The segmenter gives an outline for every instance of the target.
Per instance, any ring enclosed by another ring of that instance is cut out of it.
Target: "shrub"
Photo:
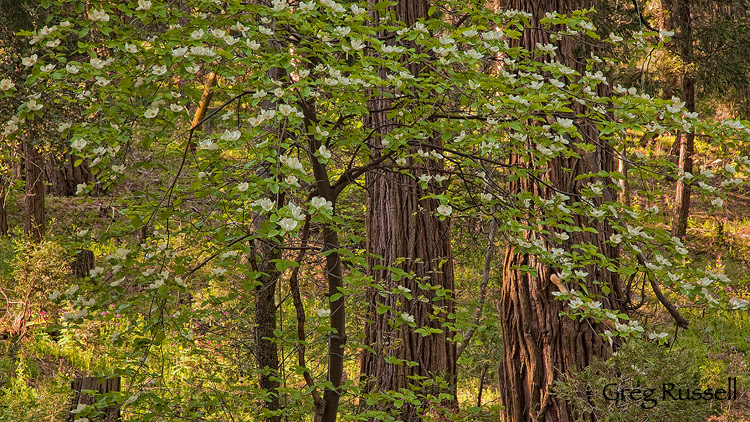
[[[702,385],[700,363],[688,350],[671,350],[664,346],[642,340],[631,340],[606,361],[597,361],[581,372],[575,373],[558,382],[555,389],[556,394],[574,403],[578,413],[576,420],[590,420],[592,413],[596,420],[610,422],[627,422],[641,420],[678,420],[684,422],[702,422],[718,411],[720,401],[712,400],[673,400],[663,392],[664,384],[674,384],[674,396],[678,397],[677,389],[696,388],[707,389],[726,388],[726,377],[716,385]],[[624,392],[625,399],[617,400],[619,390]],[[631,396],[632,388],[641,390]],[[652,393],[643,392],[648,389],[654,389]]]
[[[10,279],[2,289],[6,299],[6,308],[0,323],[0,331],[13,336],[24,336],[30,324],[43,322],[57,314],[56,305],[48,298],[55,289],[63,289],[68,284],[71,277],[70,260],[64,249],[57,243],[53,241],[47,241],[37,244],[20,241],[15,244],[15,253],[11,265],[12,270]]]

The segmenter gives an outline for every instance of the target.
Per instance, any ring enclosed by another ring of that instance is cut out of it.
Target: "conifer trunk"
[[[281,251],[279,242],[273,239],[261,239],[255,240],[255,252],[257,256],[257,270],[259,274],[258,281],[260,285],[256,287],[255,298],[255,351],[256,359],[259,369],[259,386],[268,396],[262,406],[272,412],[278,411],[280,407],[279,387],[280,367],[278,355],[278,344],[276,340],[277,315],[275,298],[278,280],[282,273],[276,269],[276,263],[281,257]],[[216,75],[212,72],[205,88],[199,109],[194,116],[193,126],[197,125],[204,117],[212,96],[212,88],[216,81]],[[280,80],[284,74],[283,69],[275,67],[265,72],[271,80]],[[268,219],[268,215],[258,214],[253,221],[257,231]],[[263,165],[258,171],[261,178],[269,177],[271,172]],[[262,422],[281,422],[281,416],[275,415],[264,418]],[[260,106],[265,109],[275,109],[276,104],[270,101],[263,101]],[[281,192],[276,198],[276,209],[283,206],[284,196]],[[268,130],[278,130],[269,126]]]
[[[35,241],[39,242],[43,239],[45,232],[45,196],[44,169],[44,162],[43,158],[28,138],[24,144],[25,168],[25,216],[24,229],[26,234]]]
[[[675,15],[679,31],[677,36],[680,47],[680,57],[683,62],[682,89],[682,100],[685,104],[685,110],[691,113],[695,111],[695,77],[692,68],[692,21],[690,0],[678,0]],[[680,178],[677,183],[675,199],[675,210],[673,216],[672,235],[682,239],[686,234],[687,224],[689,216],[691,193],[691,186],[685,178]],[[682,172],[693,172],[694,134],[692,131],[680,131],[678,168]]]
[[[501,417],[508,422],[542,421],[549,422],[566,422],[574,420],[574,410],[571,404],[552,395],[553,383],[571,370],[584,368],[596,358],[607,358],[613,349],[600,335],[606,327],[589,320],[581,321],[559,314],[568,310],[566,303],[555,299],[553,293],[560,290],[557,270],[546,265],[535,256],[519,251],[510,245],[505,251],[500,306],[504,359],[499,369],[502,402],[505,407]],[[511,185],[511,192],[530,191],[535,197],[552,198],[558,191],[576,193],[584,182],[575,178],[582,173],[615,170],[614,155],[608,143],[598,143],[598,131],[584,120],[577,120],[575,124],[587,140],[597,146],[596,151],[581,154],[582,158],[558,156],[546,165],[542,183],[528,179],[521,179]],[[538,44],[551,43],[539,20],[548,12],[568,13],[588,6],[585,2],[566,2],[562,0],[512,0],[510,8],[532,13],[530,25],[515,44],[531,50]],[[620,309],[623,289],[618,274],[590,266],[584,269],[589,273],[586,282],[590,294],[601,294],[602,308]],[[578,243],[591,243],[607,258],[617,258],[617,250],[605,242],[612,230],[607,223],[571,215],[576,225],[595,228],[599,233],[572,232],[562,247],[569,249]],[[585,60],[577,55],[576,44],[569,38],[552,43],[558,46],[557,60],[583,74]],[[521,167],[533,168],[537,165],[514,155],[510,163]],[[600,284],[592,284],[595,279],[611,288],[610,294],[603,294]],[[524,236],[529,241],[537,240],[535,232],[528,231]],[[611,200],[614,192],[610,190],[604,192],[606,200]],[[547,248],[561,246],[542,240]],[[529,141],[528,149],[534,149],[536,145]],[[541,229],[559,231],[549,226]],[[534,272],[521,271],[526,266]]]
[[[87,184],[94,181],[94,177],[85,160],[76,167],[75,162],[80,158],[69,153],[65,153],[60,158],[52,157],[48,159],[44,170],[45,174],[45,178],[48,183],[46,193],[52,196],[75,196],[78,184]]]
[[[431,390],[420,392],[435,394],[442,392],[455,395],[456,357],[456,346],[447,339],[453,335],[442,324],[453,310],[453,303],[450,299],[454,285],[449,218],[441,222],[436,216],[436,209],[440,205],[435,199],[420,199],[430,192],[442,189],[437,183],[425,190],[411,177],[394,172],[386,167],[367,172],[367,214],[366,219],[367,241],[368,263],[374,282],[384,287],[387,293],[398,286],[410,292],[412,300],[400,294],[381,294],[377,289],[369,289],[367,295],[369,308],[365,342],[375,353],[363,352],[360,371],[367,380],[365,391],[392,391],[420,384],[411,378],[416,375],[432,379],[439,376],[447,381],[447,385],[427,387]],[[380,97],[370,101],[368,108],[372,111],[366,124],[377,131],[378,136],[373,137],[371,149],[378,152],[382,147],[382,139],[396,127],[395,122],[385,116],[391,100]],[[427,17],[428,3],[422,0],[399,0],[392,10],[398,19],[409,27],[419,19]],[[438,174],[442,165],[436,160],[430,159],[424,164],[408,163],[415,174]],[[409,421],[420,420],[415,406],[406,405],[401,411],[400,420]],[[412,275],[395,279],[389,270],[377,266],[394,266]],[[425,336],[413,331],[420,327],[437,328],[437,333]],[[414,317],[415,328],[405,322],[395,327],[394,321]],[[392,363],[389,357],[417,363],[416,366]],[[417,65],[411,64],[408,69],[416,76],[420,70]],[[438,297],[437,291],[426,286],[432,286],[447,294]],[[378,313],[385,307],[389,307],[390,311]],[[385,70],[381,69],[381,77],[385,79]],[[439,144],[439,138],[430,140]]]

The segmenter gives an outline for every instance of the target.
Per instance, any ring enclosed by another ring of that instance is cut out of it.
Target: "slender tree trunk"
[[[435,199],[419,199],[432,191],[438,191],[442,187],[435,185],[424,191],[411,177],[382,168],[366,173],[367,195],[367,214],[366,219],[368,262],[375,283],[384,287],[386,293],[398,287],[410,292],[411,300],[400,294],[383,293],[371,287],[367,293],[369,310],[365,344],[373,350],[362,354],[361,373],[366,380],[365,391],[395,391],[421,385],[413,379],[416,375],[433,381],[438,375],[447,381],[447,385],[434,385],[420,392],[435,394],[441,392],[455,395],[456,357],[456,345],[448,340],[452,335],[442,324],[453,310],[453,303],[450,299],[454,286],[449,220],[441,221],[434,215],[439,204]],[[395,128],[395,122],[387,118],[386,113],[391,100],[376,97],[368,105],[372,112],[367,123],[380,135],[373,138],[371,149],[376,152],[382,148],[381,139]],[[397,19],[411,27],[419,18],[427,17],[428,3],[422,0],[400,0],[392,9]],[[409,163],[417,173],[438,174],[442,166],[437,161],[430,160],[424,165]],[[402,410],[401,420],[412,421],[420,419],[415,406],[408,406]],[[394,266],[410,275],[396,279],[388,269],[382,267]],[[425,337],[414,331],[420,327],[435,328],[438,332]],[[417,327],[412,327],[406,322],[396,326],[393,321],[412,318]],[[413,366],[394,362],[391,357],[418,364]],[[413,64],[409,66],[411,73],[417,75],[420,69]],[[431,141],[439,144],[439,138]]]
[[[456,355],[456,361],[458,359],[469,344],[480,323],[484,309],[487,287],[489,282],[492,263],[496,247],[495,244],[495,237],[498,229],[497,225],[497,221],[493,218],[489,226],[489,236],[487,249],[485,251],[485,255],[482,278],[478,295],[477,303],[477,307],[472,318],[470,328],[464,334],[464,339],[457,348]],[[484,372],[482,378],[484,380]],[[481,396],[481,388],[480,390],[480,398]]]
[[[336,422],[341,395],[341,387],[344,373],[345,345],[347,340],[346,331],[346,308],[345,304],[343,267],[341,257],[338,251],[340,246],[337,228],[331,224],[326,224],[323,228],[323,245],[322,252],[325,256],[325,272],[328,283],[328,296],[331,312],[329,318],[331,333],[328,340],[328,362],[327,381],[322,400],[316,403],[316,409],[315,422]],[[331,179],[325,164],[321,163],[314,154],[321,146],[321,142],[311,135],[307,135],[308,155],[315,179],[315,187],[317,196],[324,198],[332,203],[335,211],[337,195],[331,184]],[[304,115],[304,125],[308,133],[312,133],[314,126],[318,123],[313,100],[304,100],[299,103]]]
[[[618,159],[618,172],[623,175],[623,179],[618,181],[620,187],[619,200],[622,204],[626,206],[630,206],[630,188],[628,178],[628,171],[630,166],[627,160],[627,148],[624,148],[622,154]]]
[[[7,179],[1,176],[0,177],[0,236],[8,236],[8,226],[6,204],[6,200],[9,190]]]
[[[336,252],[340,246],[337,231],[327,225],[324,229],[324,243],[323,248],[326,253],[326,269],[329,284],[328,295],[329,300],[338,295],[338,299],[330,301],[331,310],[330,323],[333,332],[329,337],[328,370],[327,380],[334,388],[327,387],[324,392],[323,401],[324,407],[321,422],[336,422],[341,393],[338,389],[342,383],[344,368],[344,346],[346,342],[345,321],[345,300],[343,294],[343,274],[340,255]]]
[[[191,127],[196,127],[205,117],[213,96],[213,88],[217,81],[217,75],[213,72],[206,76],[208,79],[205,84],[200,103],[194,115],[192,122]],[[193,140],[193,144],[189,146],[192,151],[195,151],[197,145]]]
[[[326,276],[328,281],[328,296],[331,312],[329,317],[331,332],[328,342],[328,364],[327,381],[331,384],[325,388],[322,403],[323,409],[317,409],[316,422],[336,422],[341,393],[340,388],[343,380],[345,351],[344,346],[347,340],[346,331],[346,316],[345,299],[343,289],[343,271],[341,258],[338,252],[340,245],[337,230],[329,223],[323,228],[323,252],[326,258],[325,263]],[[313,154],[320,148],[320,143],[312,136],[308,136],[309,155],[316,181],[315,185],[318,195],[331,202],[335,208],[336,194],[330,185],[330,178],[324,164],[320,163]],[[305,110],[305,127],[312,128],[312,107],[307,106]]]
[[[596,358],[607,358],[613,349],[600,335],[607,327],[590,320],[579,321],[559,314],[568,310],[566,303],[555,299],[553,293],[565,288],[556,274],[557,270],[546,265],[535,256],[518,251],[512,246],[506,249],[504,261],[500,305],[504,360],[499,370],[502,402],[505,407],[502,418],[511,422],[541,421],[550,422],[571,422],[575,416],[572,404],[553,396],[552,389],[554,382],[570,371],[583,369]],[[552,198],[558,191],[575,193],[581,189],[583,181],[576,180],[577,176],[584,173],[614,170],[613,152],[607,143],[599,143],[596,128],[583,119],[575,122],[584,139],[597,146],[595,151],[581,154],[582,158],[558,156],[545,166],[544,184],[528,179],[522,179],[511,185],[511,192],[525,191],[542,198]],[[587,6],[586,2],[566,2],[562,0],[512,0],[510,8],[532,13],[530,26],[516,44],[530,50],[538,44],[550,43],[547,33],[540,30],[539,20],[548,12],[568,13]],[[601,268],[591,266],[584,268],[587,273],[586,283],[589,293],[600,295],[603,308],[620,310],[623,289],[618,275]],[[573,232],[563,246],[569,250],[575,244],[589,243],[607,257],[613,259],[617,257],[617,250],[605,242],[613,229],[606,223],[571,214],[576,226],[596,228],[597,233]],[[577,56],[575,42],[565,38],[556,42],[559,61],[583,74],[585,60]],[[546,248],[559,247],[529,231],[524,236],[527,241],[542,241]],[[510,164],[532,168],[536,165],[515,155]],[[594,279],[609,287],[610,292],[606,295]],[[605,200],[612,200],[614,192],[605,189]],[[534,145],[530,143],[527,148],[533,149]],[[560,231],[547,226],[548,230]]]
[[[680,43],[680,56],[684,64],[682,79],[682,100],[685,104],[685,110],[691,113],[695,111],[695,79],[692,69],[692,21],[690,0],[677,0],[676,20],[679,30],[678,38]],[[678,237],[685,237],[689,215],[691,194],[691,186],[685,178],[681,178],[677,183],[672,228],[672,235]],[[678,167],[681,172],[693,172],[694,135],[693,131],[681,131],[679,139],[679,154]]]
[[[280,251],[276,245],[260,240],[256,245],[256,249],[261,261],[258,269],[261,275],[258,280],[261,284],[256,288],[255,317],[255,355],[258,366],[261,371],[259,377],[259,385],[269,396],[262,405],[270,411],[277,411],[280,407],[280,400],[278,391],[279,383],[277,379],[279,375],[278,347],[275,341],[276,319],[276,309],[275,296],[277,281],[281,274],[276,270],[274,260],[280,259]],[[265,417],[264,422],[278,422],[282,420],[280,416]]]
[[[259,386],[270,396],[265,400],[264,407],[271,411],[278,411],[280,407],[279,386],[279,369],[278,348],[275,331],[277,326],[275,297],[277,282],[281,274],[276,268],[276,263],[281,257],[281,251],[279,243],[272,239],[257,239],[255,245],[255,249],[259,262],[258,268],[260,285],[256,289],[255,318],[255,330],[256,358],[258,366],[261,371],[259,375]],[[216,75],[212,73],[204,91],[199,110],[195,114],[193,125],[198,124],[204,116],[212,95],[212,88],[216,81]],[[284,69],[273,67],[266,72],[268,77],[273,80],[281,80],[284,73]],[[258,228],[268,220],[267,215],[257,215],[254,223]],[[282,207],[284,203],[284,196],[281,192],[276,198],[276,209]],[[259,172],[259,177],[264,178],[269,177],[271,173],[264,167],[260,167]],[[281,416],[277,415],[264,418],[264,422],[281,422]],[[276,105],[270,101],[264,101],[260,105],[266,109],[275,109]],[[279,130],[269,126],[268,130]]]
[[[25,168],[25,222],[24,227],[25,233],[35,241],[41,241],[45,233],[45,196],[44,169],[44,162],[43,158],[28,139],[24,144]]]

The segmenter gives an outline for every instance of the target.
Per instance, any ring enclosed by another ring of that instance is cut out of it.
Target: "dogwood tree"
[[[570,41],[627,42],[644,49],[658,34],[638,33],[626,41],[614,36],[601,40],[584,12],[569,10],[535,17],[517,10],[494,11],[477,2],[433,2],[425,15],[407,22],[390,7],[393,3],[314,1],[301,2],[179,1],[80,2],[61,0],[41,2],[53,11],[46,26],[24,35],[37,50],[25,60],[30,70],[24,86],[54,102],[73,102],[86,112],[63,127],[77,155],[89,157],[101,183],[128,189],[130,177],[148,178],[146,188],[125,193],[129,201],[120,225],[98,236],[109,248],[89,278],[94,282],[58,295],[68,306],[67,325],[111,308],[128,322],[111,332],[112,350],[128,383],[127,391],[114,399],[137,418],[196,417],[219,420],[223,414],[274,421],[282,414],[314,420],[399,420],[398,412],[424,418],[451,393],[419,386],[440,385],[439,374],[430,372],[392,383],[394,388],[373,392],[358,383],[352,358],[374,352],[395,369],[421,365],[421,361],[388,353],[399,348],[396,340],[435,336],[448,349],[463,338],[456,330],[451,288],[434,282],[400,254],[366,260],[356,216],[368,212],[355,198],[380,176],[413,181],[402,200],[417,204],[412,208],[444,222],[472,218],[493,219],[506,250],[505,278],[513,277],[501,311],[513,322],[535,309],[543,320],[562,321],[564,326],[596,325],[591,334],[603,348],[616,346],[619,337],[641,335],[645,330],[627,315],[634,286],[647,282],[677,321],[686,324],[663,290],[716,306],[747,308],[745,301],[723,295],[724,276],[692,267],[686,248],[662,226],[664,214],[654,203],[626,206],[615,201],[623,174],[595,161],[622,157],[646,177],[674,176],[690,182],[718,209],[723,203],[715,181],[739,186],[749,158],[737,156],[719,171],[687,175],[638,155],[623,155],[623,142],[644,132],[690,131],[713,139],[747,139],[750,130],[739,120],[712,124],[696,120],[678,99],[662,100],[613,83],[605,75],[612,62],[593,53],[575,68],[559,60],[558,49]],[[2,130],[6,137],[20,136],[26,123],[45,118],[45,103],[32,93]],[[506,337],[506,350],[540,347],[525,326],[516,324],[517,335]],[[189,121],[212,79],[213,106],[199,121]],[[516,42],[528,27],[544,28],[545,41],[531,44]],[[362,317],[383,322],[390,333],[361,334]],[[299,281],[325,279],[325,294],[306,297],[312,291]],[[518,394],[519,408],[539,408],[541,398]],[[326,353],[324,367],[311,366],[306,350]],[[433,248],[405,235],[397,248]],[[531,373],[524,388],[550,388],[536,383],[542,373]],[[552,343],[548,353],[575,353]],[[80,185],[78,194],[85,196],[94,186]],[[226,393],[239,398],[229,405]]]

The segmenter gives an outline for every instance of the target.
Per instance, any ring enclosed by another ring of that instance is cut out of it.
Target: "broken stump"
[[[95,377],[80,377],[74,378],[71,382],[71,388],[75,393],[72,400],[70,410],[75,410],[79,404],[90,405],[95,403],[98,399],[97,395],[111,392],[119,392],[121,380],[119,376],[105,379],[101,382]],[[105,413],[97,417],[89,418],[90,421],[116,422],[120,422],[120,406],[115,405],[106,407],[101,410]],[[91,390],[98,391],[96,395],[82,392],[85,390]],[[77,417],[71,412],[69,415],[69,421],[74,421]]]

